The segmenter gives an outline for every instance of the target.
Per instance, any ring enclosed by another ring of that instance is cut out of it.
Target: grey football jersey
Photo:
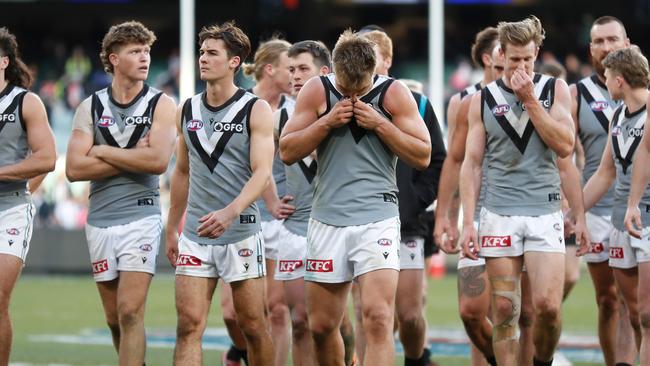
[[[203,245],[225,245],[235,243],[253,235],[261,230],[258,208],[255,201],[240,214],[220,237],[215,239],[198,236],[197,229],[200,225],[199,219],[210,212],[222,209],[229,205],[239,194],[252,175],[250,160],[250,114],[257,97],[240,88],[231,98],[219,107],[208,106],[204,92],[186,100],[183,107],[181,124],[184,138],[188,149],[190,169],[188,206],[183,234],[190,240]]]
[[[486,136],[487,180],[485,207],[489,210],[501,215],[539,216],[561,210],[560,180],[556,160],[556,154],[544,143],[535,130],[533,123],[512,90],[500,79],[487,85],[482,92],[482,115]],[[553,104],[555,80],[545,75],[535,74],[533,79],[535,95],[543,106],[548,110]]]
[[[285,166],[279,156],[279,152],[276,145],[273,163],[272,172],[274,181],[276,185],[277,193],[280,198],[286,195],[286,181]],[[260,197],[257,202],[260,212],[261,220],[264,222],[274,220],[266,205],[265,201]],[[295,105],[295,101],[287,96],[282,95],[279,108],[277,109],[286,109],[292,113]]]
[[[578,96],[578,112],[579,137],[585,151],[585,164],[583,172],[583,184],[587,182],[597,169],[600,163],[607,142],[609,125],[612,119],[614,111],[620,103],[612,99],[605,85],[604,85],[595,74],[579,81],[576,85]],[[589,212],[601,216],[611,216],[614,197],[614,186],[607,193]]]
[[[645,105],[637,111],[630,113],[624,103],[615,112],[613,117],[611,126],[612,152],[616,170],[616,178],[614,202],[612,214],[612,223],[615,228],[622,231],[626,231],[624,221],[631,184],[632,168],[636,151],[640,143],[644,133],[644,125],[647,115],[647,110]],[[650,186],[647,186],[640,202],[641,219],[646,226],[650,224]]]
[[[27,140],[27,134],[24,121],[22,117],[22,110],[23,100],[28,90],[9,84],[0,93],[0,166],[8,166],[18,163],[26,158],[29,152],[29,148]],[[27,188],[27,180],[21,180],[17,181],[0,181],[0,212],[21,204],[31,202]]]
[[[126,224],[153,215],[160,214],[159,195],[159,180],[158,175],[143,173],[133,173],[125,172],[117,175],[103,179],[91,181],[88,220],[89,225],[100,227],[106,227]],[[91,108],[95,145],[108,145],[116,148],[129,149],[135,147],[138,141],[148,133],[153,122],[153,115],[158,101],[162,93],[158,90],[145,84],[141,92],[128,104],[121,104],[113,99],[110,86],[91,95]]]
[[[294,200],[290,203],[295,206],[295,212],[283,221],[284,226],[290,231],[295,234],[306,237],[307,233],[308,223],[312,207],[316,179],[317,167],[317,161],[310,156],[307,156],[293,164],[285,166],[286,172],[287,195],[294,197]],[[286,108],[281,110],[279,125],[280,134],[286,122],[293,112],[293,108]]]
[[[345,125],[331,131],[317,148],[318,166],[311,218],[332,226],[345,226],[362,225],[398,216],[397,187],[395,174],[397,157],[381,140],[376,134],[361,127],[353,120]],[[390,115],[383,107],[383,102],[387,89],[394,79],[382,76],[376,76],[371,90],[359,100],[369,104],[382,115],[389,119]],[[327,113],[343,96],[336,88],[335,74],[320,77],[326,92]]]
[[[460,92],[460,97],[461,101],[465,96],[471,95],[482,89],[481,84],[482,83],[478,82],[476,84],[468,86]]]

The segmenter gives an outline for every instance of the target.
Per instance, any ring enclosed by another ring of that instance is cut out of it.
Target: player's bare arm
[[[456,228],[450,227],[451,223],[450,216],[458,214],[454,212],[450,212],[453,198],[458,190],[458,186],[460,170],[465,154],[466,143],[468,130],[468,124],[467,119],[471,98],[464,98],[457,109],[456,113],[454,133],[449,140],[448,151],[447,156],[443,164],[437,197],[436,220],[434,235],[435,241],[439,244],[442,249],[448,253],[458,251],[454,246],[455,235],[450,235],[450,232],[457,232]],[[443,240],[443,233],[447,233],[448,240]]]
[[[176,138],[176,133],[174,117],[175,116],[176,106],[173,99],[163,94],[158,102],[153,117],[153,122],[147,137],[149,143],[142,146],[140,145],[132,149],[124,149],[107,145],[99,145],[92,147],[88,155],[96,157],[124,171],[138,173],[161,174],[166,171],[170,158],[174,148],[174,142]]]
[[[252,175],[239,194],[230,204],[223,209],[211,212],[199,219],[200,224],[197,230],[199,235],[212,238],[216,238],[222,235],[232,222],[243,210],[251,205],[262,193],[271,179],[273,154],[274,149],[273,134],[272,112],[270,106],[264,100],[257,100],[253,106],[250,117],[250,159]]]
[[[354,115],[359,126],[375,132],[380,139],[403,161],[409,165],[419,170],[427,168],[430,162],[431,148],[430,136],[416,105],[412,94],[403,83],[396,81],[389,86],[384,101],[384,107],[392,117],[392,122],[382,116],[371,106],[358,100],[354,101]]]
[[[557,162],[561,180],[561,187],[563,192],[567,199],[575,220],[573,230],[576,236],[576,242],[581,246],[576,255],[583,255],[587,253],[589,248],[590,242],[586,225],[585,211],[584,207],[583,194],[581,188],[581,177],[573,161],[571,156],[564,158],[559,158]]]
[[[486,134],[482,120],[481,113],[481,92],[477,92],[472,97],[468,119],[469,126],[466,147],[465,158],[461,167],[460,176],[460,192],[463,209],[463,231],[462,238],[463,252],[469,259],[477,259],[479,249],[477,232],[473,222],[473,218],[482,175],[482,163],[484,155]],[[470,249],[470,242],[473,243],[474,250]]]
[[[189,158],[188,149],[182,134],[182,105],[180,105],[175,114],[176,127],[179,135],[176,151],[176,162],[170,180],[170,205],[168,215],[166,230],[166,255],[171,265],[175,267],[178,254],[178,231],[182,218],[187,206],[189,187]]]
[[[329,112],[319,118],[319,114],[325,110],[325,90],[319,78],[311,78],[303,87],[299,93],[297,98],[294,112],[287,122],[280,137],[280,157],[285,164],[292,164],[313,152],[324,138],[329,134],[330,130],[340,127],[348,123],[353,115],[353,109],[352,102],[348,99],[342,100],[335,104]]]
[[[555,100],[548,113],[535,96],[534,91],[534,85],[530,75],[519,69],[514,72],[511,82],[512,88],[520,101],[523,103],[537,132],[546,145],[560,157],[565,157],[572,153],[574,148],[575,133],[574,125],[570,115],[571,107],[570,93],[566,82],[558,78],[555,83]]]
[[[585,212],[590,209],[604,196],[616,179],[616,169],[612,154],[612,146],[611,139],[609,137],[607,142],[599,167],[583,188],[584,204]]]
[[[450,98],[447,110],[447,137],[448,141],[451,141],[457,126],[457,117],[461,102],[460,93],[456,93]]]
[[[56,159],[56,154],[54,138],[52,131],[49,126],[45,108],[41,100],[34,93],[27,93],[23,100],[23,114],[25,125],[27,132],[27,140],[31,153],[26,159],[14,164],[0,167],[0,180],[5,181],[18,181],[28,179],[54,170]]]

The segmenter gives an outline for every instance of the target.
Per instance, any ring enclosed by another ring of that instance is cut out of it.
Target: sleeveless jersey
[[[556,155],[542,140],[535,130],[534,126],[523,106],[516,98],[514,92],[500,79],[487,85],[482,92],[482,116],[486,134],[487,185],[486,189],[485,208],[500,215],[538,216],[558,211],[561,207],[560,179],[556,161]],[[554,96],[555,79],[535,73],[533,80],[535,96],[547,110],[552,107]]]
[[[644,133],[644,125],[647,115],[647,110],[645,104],[641,109],[631,114],[623,103],[615,112],[613,117],[611,126],[612,152],[616,170],[616,179],[614,201],[612,216],[612,223],[615,228],[622,231],[626,231],[624,224],[624,219],[627,208],[627,203],[631,187],[632,167],[635,154]],[[645,191],[640,202],[640,208],[642,221],[646,226],[650,221],[650,187],[646,187]]]
[[[349,123],[331,131],[317,148],[318,166],[311,218],[332,226],[345,226],[362,225],[398,216],[397,188],[396,181],[396,156],[380,139],[375,133],[359,126],[354,118]],[[369,104],[382,115],[390,120],[391,116],[383,107],[383,101],[387,90],[394,79],[382,76],[375,76],[372,88],[367,94],[358,99]],[[343,96],[336,88],[335,74],[320,77],[326,93],[327,113]]]
[[[8,166],[18,163],[27,157],[29,149],[25,124],[22,114],[23,100],[28,90],[9,84],[0,93],[0,166]],[[22,180],[18,181],[0,181],[0,212],[15,206],[26,203],[31,202],[27,188],[27,180]]]
[[[148,216],[160,214],[159,193],[159,180],[158,175],[143,173],[133,173],[126,172],[103,179],[91,181],[90,188],[88,223],[93,226],[100,227],[106,227],[126,224]],[[141,138],[145,136],[151,128],[155,108],[162,92],[145,84],[141,92],[128,104],[120,104],[113,99],[110,87],[101,90],[90,96],[94,136],[94,145],[107,145],[118,148],[127,149],[133,148]]]
[[[480,81],[475,84],[469,86],[460,92],[460,97],[461,101],[465,96],[471,95],[482,89]]]
[[[309,218],[311,213],[317,170],[317,161],[310,155],[293,164],[285,166],[286,172],[286,194],[295,197],[291,204],[295,206],[295,212],[283,221],[284,226],[294,234],[306,237]],[[280,134],[289,117],[293,114],[293,105],[281,110],[279,125]]]
[[[279,150],[276,145],[274,156],[272,171],[274,181],[275,181],[278,197],[282,198],[286,193],[286,184],[285,166],[279,156]],[[262,221],[265,222],[275,220],[266,206],[265,201],[260,197],[257,201]],[[282,95],[278,109],[286,109],[291,111],[292,114],[296,102],[292,99]]]
[[[199,219],[210,212],[222,209],[231,203],[239,194],[252,175],[250,160],[250,114],[257,97],[240,88],[232,97],[221,106],[213,107],[207,104],[205,93],[198,94],[186,101],[183,106],[181,123],[183,134],[188,150],[190,168],[188,205],[183,233],[189,240],[206,245],[225,245],[235,243],[253,235],[261,230],[258,208],[255,201],[234,219],[230,226],[220,237],[215,239],[198,236],[197,229],[200,225]]]
[[[585,164],[583,172],[583,185],[595,173],[601,161],[603,152],[606,146],[609,126],[613,116],[614,111],[620,103],[612,99],[605,85],[604,85],[595,74],[579,81],[576,85],[578,95],[577,99],[578,103],[577,114],[579,125],[578,136],[584,148],[585,158]],[[600,216],[611,216],[614,197],[614,189],[613,185],[604,197],[589,211]]]

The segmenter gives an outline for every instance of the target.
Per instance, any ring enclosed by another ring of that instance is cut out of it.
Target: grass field
[[[11,309],[14,328],[14,343],[11,362],[17,364],[45,365],[52,364],[77,365],[114,365],[118,363],[114,349],[106,344],[102,346],[34,341],[32,337],[45,334],[62,334],[79,335],[86,329],[104,331],[105,325],[97,291],[91,277],[43,276],[25,275],[20,279],[14,294]],[[596,335],[596,313],[592,285],[584,272],[582,278],[564,307],[564,331],[576,334]],[[430,280],[427,307],[427,317],[430,328],[462,328],[457,312],[455,275],[449,275],[443,280]],[[146,312],[146,326],[148,330],[164,330],[172,332],[175,326],[175,314],[173,298],[173,277],[169,275],[159,275],[153,280]],[[172,348],[150,348],[147,353],[147,366],[171,365]],[[469,365],[469,358],[437,358],[437,362],[444,366]],[[219,306],[213,306],[208,327],[221,327],[222,323]],[[206,351],[206,365],[219,365],[219,353],[213,350]],[[597,365],[589,363],[576,363],[573,365]],[[402,360],[398,357],[395,364],[402,365]]]

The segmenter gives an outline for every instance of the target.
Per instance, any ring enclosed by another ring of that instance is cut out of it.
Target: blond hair
[[[650,83],[650,72],[647,58],[643,55],[637,46],[632,46],[630,47],[611,52],[602,62],[604,67],[622,76],[625,81],[629,84],[631,88],[647,88]]]
[[[245,75],[249,76],[253,75],[254,79],[258,81],[262,79],[264,74],[264,67],[269,64],[276,66],[282,54],[287,52],[291,46],[291,44],[285,40],[277,38],[273,38],[260,44],[254,56],[254,62],[251,64],[247,63],[242,66],[242,69]]]
[[[545,32],[539,19],[533,15],[518,22],[500,22],[497,27],[500,44],[505,52],[507,45],[524,46],[528,45],[530,42],[534,42],[536,47],[540,47],[545,37]]]
[[[338,84],[351,91],[357,91],[365,87],[364,82],[373,75],[376,65],[376,56],[373,48],[374,43],[368,39],[349,29],[341,34],[337,42],[333,51],[333,66]]]
[[[109,30],[103,38],[101,47],[100,58],[105,71],[112,74],[114,71],[114,67],[109,60],[110,54],[118,52],[120,48],[128,44],[141,44],[150,46],[155,42],[156,38],[155,34],[141,23],[137,21],[131,21],[111,26]]]
[[[393,55],[393,44],[391,38],[384,32],[378,30],[375,30],[363,33],[362,32],[362,36],[368,39],[377,45],[379,49],[381,56],[385,59],[392,59]]]

